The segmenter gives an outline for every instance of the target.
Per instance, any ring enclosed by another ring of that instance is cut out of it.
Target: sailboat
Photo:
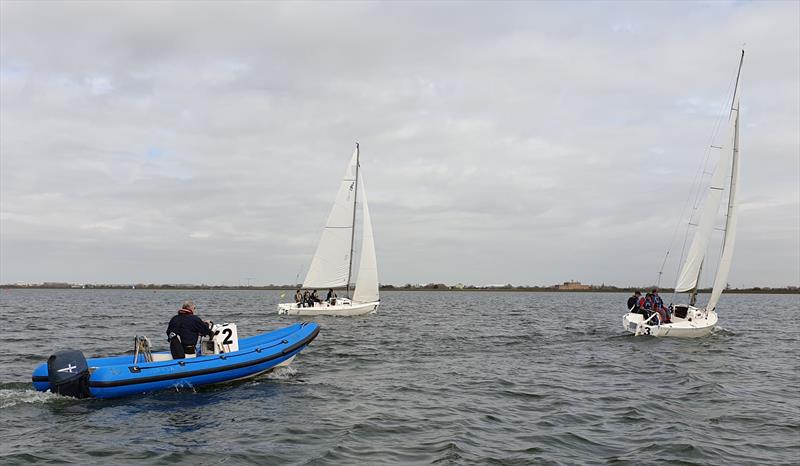
[[[696,224],[697,228],[687,255],[680,271],[675,289],[675,293],[690,292],[689,304],[674,305],[670,323],[660,323],[656,312],[648,317],[630,310],[623,317],[623,326],[625,330],[638,335],[685,337],[701,337],[711,334],[718,321],[716,307],[720,297],[727,284],[736,236],[737,218],[737,199],[740,155],[739,146],[740,118],[739,87],[744,54],[742,50],[735,83],[729,117],[729,122],[732,126],[732,148],[714,147],[721,150],[720,158],[714,171]],[[698,287],[715,221],[722,201],[723,191],[728,188],[727,212],[720,260],[718,264],[711,294],[708,303],[703,307],[697,305]],[[730,167],[730,178],[726,177]]]
[[[347,296],[314,303],[310,306],[303,306],[303,303],[282,303],[278,305],[278,314],[299,315],[326,315],[349,316],[375,313],[380,303],[377,267],[372,227],[365,188],[360,169],[360,147],[356,142],[356,148],[347,167],[334,203],[303,284],[304,289],[323,289],[346,287]],[[350,296],[354,249],[357,205],[360,198],[362,208],[362,235],[360,259],[357,277],[352,297]]]

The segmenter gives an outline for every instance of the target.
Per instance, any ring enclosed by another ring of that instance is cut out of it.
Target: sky
[[[225,2],[0,2],[0,282],[288,284],[304,276],[356,140],[361,144],[362,172],[368,192],[381,282],[549,285],[569,280],[625,286],[655,284],[667,250],[671,251],[660,284],[674,285],[698,177],[718,155],[708,146],[724,139],[725,130],[712,137],[729,100],[741,48],[746,49],[741,92],[741,179],[738,236],[729,282],[734,287],[800,285],[800,2]],[[718,260],[718,245],[708,255]]]

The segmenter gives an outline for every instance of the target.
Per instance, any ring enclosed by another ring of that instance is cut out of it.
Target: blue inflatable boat
[[[85,359],[81,351],[64,351],[53,354],[49,359],[34,370],[32,380],[36,390],[53,392],[80,398],[113,398],[173,388],[192,387],[243,379],[267,372],[278,366],[287,364],[316,338],[320,329],[318,324],[310,322],[296,324],[271,332],[239,340],[231,347],[230,332],[226,327],[220,337],[227,346],[210,340],[201,348],[202,354],[186,359],[173,359],[170,353],[151,353],[146,351],[122,356]]]

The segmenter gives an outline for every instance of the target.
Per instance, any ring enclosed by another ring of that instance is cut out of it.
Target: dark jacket
[[[638,311],[639,306],[638,305],[638,301],[639,299],[636,295],[629,297],[627,301],[627,308],[631,311]]]
[[[172,333],[179,335],[183,346],[195,346],[199,335],[203,335],[210,336],[212,333],[208,326],[198,316],[191,314],[177,314],[170,320],[166,332],[168,336]]]

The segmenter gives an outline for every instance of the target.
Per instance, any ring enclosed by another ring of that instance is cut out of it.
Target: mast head
[[[731,109],[729,113],[729,120],[735,110],[738,115],[738,106],[737,99],[739,92],[739,86],[744,56],[744,49],[742,49],[738,68],[733,93],[731,105]]]

